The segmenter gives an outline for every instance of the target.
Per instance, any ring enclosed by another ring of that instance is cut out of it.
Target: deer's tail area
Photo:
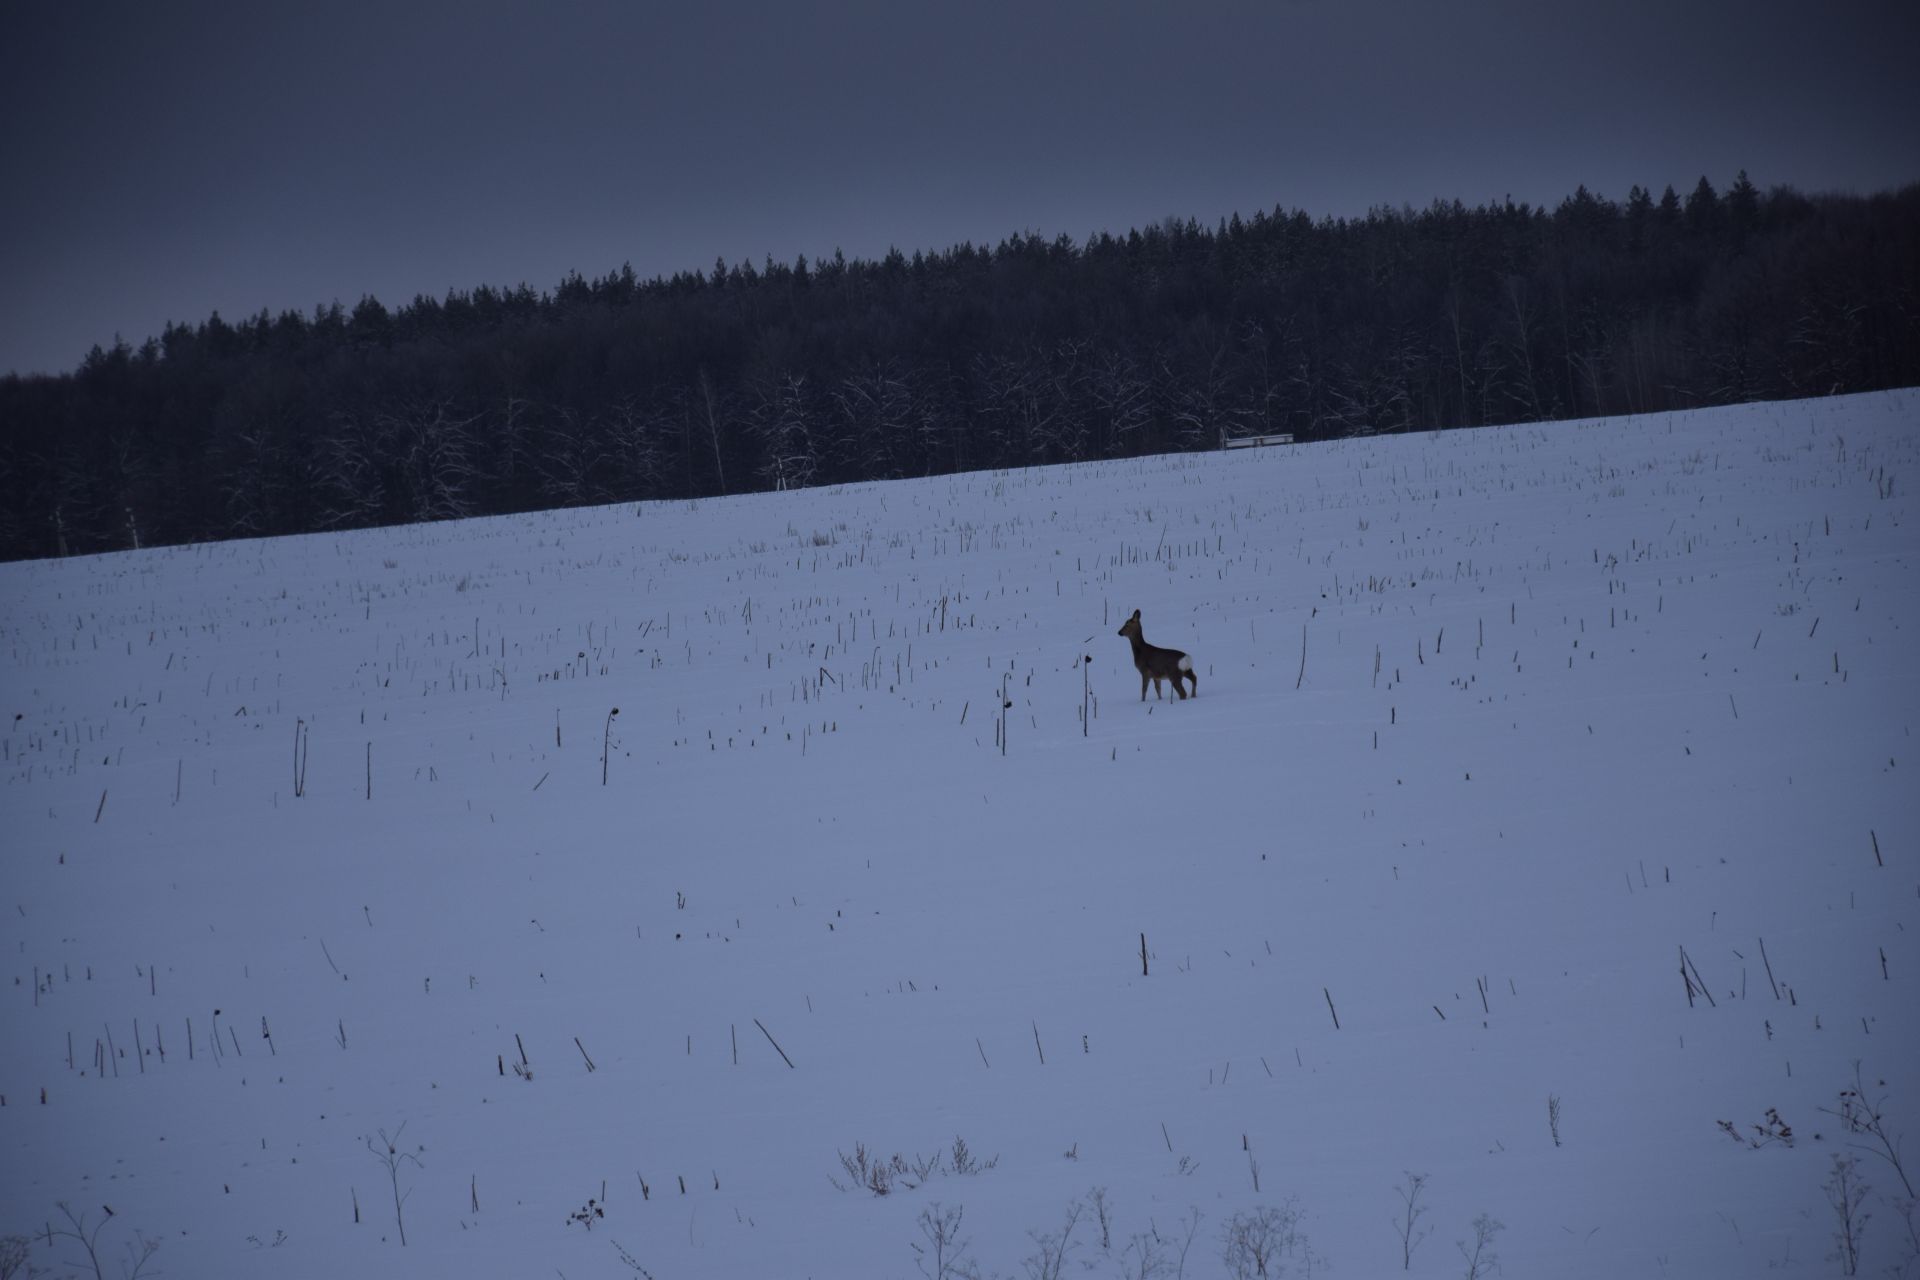
[[[1185,675],[1192,687],[1192,695],[1197,697],[1197,674],[1194,670],[1190,656],[1182,655],[1178,664],[1179,671]]]

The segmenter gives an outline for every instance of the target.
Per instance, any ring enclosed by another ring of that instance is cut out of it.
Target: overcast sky
[[[1271,0],[1267,3],[1028,3],[568,2],[27,3],[0,17],[0,371],[61,372],[117,333],[136,345],[170,319],[193,322],[376,296],[390,305],[484,283],[549,288],[572,268],[593,277],[629,262],[644,276],[729,262],[989,243],[1023,229],[1082,237],[1178,215],[1206,221],[1277,205],[1337,216],[1441,198],[1555,201],[1581,183],[1617,200],[1632,183],[1687,190],[1703,173],[1722,189],[1743,166],[1759,185],[1867,192],[1920,180],[1920,4],[1846,0]]]

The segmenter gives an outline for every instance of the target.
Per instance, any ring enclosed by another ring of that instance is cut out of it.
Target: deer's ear
[[[1141,610],[1137,609],[1133,612],[1131,619],[1133,621],[1139,621],[1141,616]]]

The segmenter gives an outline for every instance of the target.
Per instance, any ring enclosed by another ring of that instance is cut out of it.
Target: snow
[[[1402,1271],[1396,1187],[1427,1174],[1411,1275],[1459,1275],[1476,1215],[1505,1224],[1491,1245],[1509,1276],[1839,1274],[1824,1180],[1851,1140],[1834,1115],[1858,1061],[1892,1133],[1920,1134],[1920,811],[1913,786],[1919,392],[1196,455],[4,565],[5,988],[0,1037],[0,1233],[32,1234],[35,1265],[74,1264],[58,1203],[84,1219],[113,1275],[138,1234],[168,1276],[909,1276],[937,1270],[921,1215],[962,1207],[962,1265],[1020,1276],[1080,1200],[1064,1275],[1174,1274],[1192,1211],[1202,1215],[1181,1274],[1227,1276],[1221,1230],[1236,1214],[1291,1205],[1304,1240],[1272,1265],[1363,1277]],[[844,1184],[840,1153],[948,1157],[957,1135],[986,1167],[878,1196]],[[1199,697],[1141,703],[1120,622],[1139,607],[1148,641],[1194,655]],[[1915,1266],[1891,1165],[1860,1151],[1871,1193],[1862,1271]],[[378,1135],[398,1136],[403,1247]],[[1752,1138],[1775,1107],[1795,1139],[1750,1147],[1717,1124]],[[1106,1248],[1088,1196],[1098,1187],[1111,1212]]]

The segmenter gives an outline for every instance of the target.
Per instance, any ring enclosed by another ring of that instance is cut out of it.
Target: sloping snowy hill
[[[1239,1275],[1260,1222],[1283,1227],[1268,1274],[1402,1272],[1406,1174],[1423,1174],[1409,1272],[1463,1275],[1479,1214],[1505,1225],[1485,1245],[1511,1276],[1836,1274],[1833,1156],[1877,1143],[1834,1117],[1856,1069],[1920,1177],[1920,804],[1912,777],[1920,624],[1920,393],[1902,393],[1665,416],[1343,442],[4,565],[5,988],[0,1043],[0,1232],[31,1235],[34,1264],[91,1275],[63,1202],[117,1275],[138,1232],[167,1276],[877,1276],[1045,1273],[1076,1201],[1062,1275]],[[1899,1170],[1865,1149],[1861,1273],[1919,1269]],[[1193,654],[1199,697],[1143,703],[1119,623],[1138,607],[1148,641]],[[909,1165],[881,1197],[849,1180],[856,1148]]]

